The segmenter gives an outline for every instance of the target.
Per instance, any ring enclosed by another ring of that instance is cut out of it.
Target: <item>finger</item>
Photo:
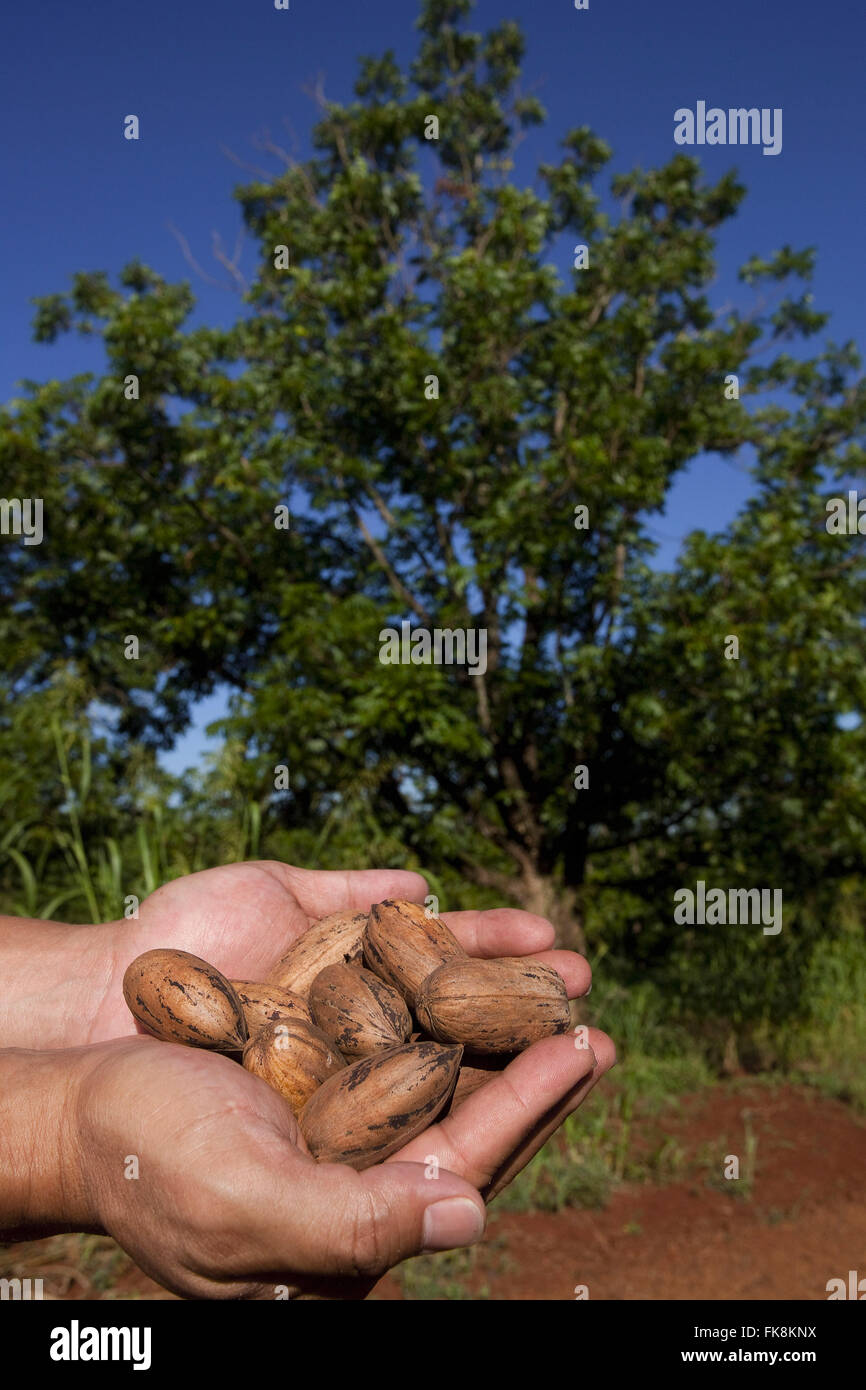
[[[257,1234],[249,1246],[249,1260],[258,1269],[290,1269],[299,1275],[375,1278],[411,1255],[475,1244],[483,1234],[486,1217],[485,1207],[478,1191],[460,1176],[437,1169],[435,1177],[424,1163],[389,1163],[358,1172],[342,1164],[317,1164],[311,1161],[296,1168],[295,1182],[282,1181],[269,1195],[267,1211],[263,1213],[260,1199],[255,1203]]]
[[[482,958],[529,955],[555,968],[565,981],[570,999],[586,993],[591,984],[591,969],[585,958],[572,951],[551,950],[556,935],[553,927],[545,918],[518,910],[496,909],[484,911],[468,911],[443,914],[442,918],[470,956]]]
[[[487,1205],[493,1201],[529,1163],[562,1124],[583,1102],[599,1080],[616,1063],[615,1050],[611,1041],[606,1035],[598,1034],[593,1050],[597,1058],[597,1067],[575,1087],[550,1108],[496,1172],[482,1194]]]
[[[592,979],[591,968],[585,958],[574,952],[561,950],[549,950],[551,951],[532,952],[533,959],[552,967],[561,977],[565,983],[569,999],[582,996],[589,990]]]
[[[441,918],[471,956],[486,958],[542,952],[553,946],[555,935],[554,927],[545,919],[534,914],[513,909],[502,908],[482,911],[472,910],[443,913]]]
[[[342,910],[357,912],[368,911],[373,904],[391,898],[423,902],[427,889],[426,881],[420,874],[403,870],[340,870],[330,871],[310,870],[274,861],[267,861],[267,867],[294,896],[308,917],[317,919]]]
[[[467,1098],[456,1110],[398,1152],[396,1159],[422,1161],[433,1154],[442,1167],[463,1177],[483,1191],[516,1149],[527,1141],[550,1110],[569,1095],[579,1104],[597,1061],[596,1043],[601,1055],[596,1066],[599,1076],[612,1065],[616,1055],[611,1040],[597,1030],[587,1029],[575,1035],[569,1034],[542,1040],[519,1055],[504,1070]]]

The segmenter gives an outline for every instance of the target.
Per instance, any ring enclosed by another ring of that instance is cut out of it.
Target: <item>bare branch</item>
[[[265,181],[270,182],[273,176],[272,171],[263,169],[259,166],[250,164],[243,160],[225,145],[220,145],[220,149],[221,153],[240,168],[247,172],[252,174]]]
[[[186,238],[170,223],[165,224],[178,242],[183,255],[187,263],[202,280],[214,287],[222,289],[230,289],[228,285],[208,275],[200,266],[193,256]]]
[[[243,233],[240,234],[236,245],[234,258],[229,259],[223,249],[221,237],[218,232],[212,231],[212,238],[213,253],[215,258],[230,274],[243,294],[248,291],[248,283],[236,264],[242,249]]]
[[[305,95],[309,96],[321,110],[327,110],[328,104],[324,94],[324,74],[321,70],[316,74],[315,84],[312,88],[309,83],[304,84],[301,89]]]
[[[394,570],[383,549],[373,536],[360,513],[354,507],[352,510],[362,535],[368,547],[387,577],[390,585],[395,594],[403,599],[420,619],[428,625],[432,624],[432,617],[409,590]]]
[[[458,851],[458,856],[465,865],[466,876],[480,886],[493,888],[503,897],[512,897],[514,892],[514,880],[512,875],[492,869],[484,865],[478,864],[473,855],[462,851]]]
[[[309,199],[319,209],[322,205],[317,195],[316,190],[302,162],[271,140],[269,133],[267,129],[261,136],[257,136],[253,143],[259,148],[274,155],[281,160],[291,172],[299,175],[306,188]],[[269,181],[274,177],[271,172],[266,175]]]
[[[640,399],[643,395],[645,383],[645,358],[639,357],[636,364],[633,392],[636,399]]]
[[[587,327],[593,327],[602,316],[609,305],[615,296],[615,291],[611,289],[603,292],[599,297],[587,321]]]
[[[256,136],[253,142],[256,147],[276,156],[289,168],[293,167],[294,161],[291,155],[270,138],[269,132],[266,129],[261,136]]]

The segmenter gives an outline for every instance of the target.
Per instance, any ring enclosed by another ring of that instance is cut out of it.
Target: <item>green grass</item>
[[[490,1288],[485,1278],[492,1273],[505,1274],[514,1270],[514,1263],[508,1258],[504,1237],[494,1235],[481,1246],[435,1254],[422,1255],[406,1261],[391,1273],[400,1285],[405,1299],[416,1301],[485,1301],[491,1298]],[[469,1280],[473,1280],[480,1275],[481,1283],[475,1283],[472,1290],[467,1286]],[[495,1230],[495,1216],[491,1216],[492,1226]]]
[[[593,1154],[581,1155],[579,1149],[570,1143],[550,1142],[496,1200],[496,1209],[521,1212],[534,1211],[556,1212],[568,1206],[599,1209],[605,1205],[615,1184],[616,1179],[604,1157]]]
[[[0,910],[22,917],[52,919],[62,910],[64,921],[103,922],[123,917],[132,897],[140,901],[166,881],[220,863],[236,862],[259,857],[261,846],[261,806],[253,800],[237,800],[232,813],[212,822],[200,835],[179,837],[173,813],[166,810],[163,797],[153,786],[140,788],[141,810],[122,837],[106,834],[88,841],[84,828],[92,795],[92,741],[86,732],[65,729],[56,715],[49,720],[61,794],[56,820],[48,827],[18,819],[7,822],[0,833],[0,867],[7,890],[0,894]],[[14,795],[14,785],[0,789],[0,816]]]
[[[807,988],[809,1016],[801,1027],[791,1031],[782,1041],[785,1067],[793,1076],[817,1088],[822,1094],[842,1100],[861,1112],[866,1112],[866,944],[861,925],[852,925],[852,930],[840,940],[823,942],[814,952]]]
[[[489,1299],[489,1291],[484,1288],[477,1293],[470,1292],[464,1281],[473,1273],[475,1265],[474,1250],[445,1252],[438,1255],[423,1255],[406,1262],[394,1271],[394,1276],[401,1285],[404,1299],[416,1301],[474,1301]]]
[[[752,1200],[757,1167],[758,1137],[752,1123],[753,1110],[745,1108],[742,1112],[743,1128],[742,1152],[738,1152],[736,1144],[731,1146],[731,1150],[739,1159],[738,1176],[728,1178],[723,1171],[719,1171],[719,1156],[714,1145],[710,1146],[704,1160],[709,1174],[705,1180],[706,1187],[725,1194],[734,1200],[748,1202]]]

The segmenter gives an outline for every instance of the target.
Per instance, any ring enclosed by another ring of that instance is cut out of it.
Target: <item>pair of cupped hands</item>
[[[94,986],[98,998],[75,1038],[85,1060],[64,1139],[73,1146],[76,1179],[86,1190],[87,1225],[110,1233],[146,1271],[172,1291],[191,1298],[363,1297],[389,1268],[419,1252],[471,1245],[484,1235],[487,1196],[521,1169],[615,1061],[614,1045],[605,1034],[592,1029],[538,1041],[448,1115],[383,1163],[358,1173],[345,1165],[317,1164],[307,1152],[293,1113],[276,1091],[223,1055],[159,1042],[137,1032],[120,987],[126,966],[141,952],[162,946],[185,950],[206,959],[230,978],[261,980],[312,921],[339,910],[365,911],[382,899],[425,900],[424,878],[407,871],[311,871],[266,860],[212,869],[167,883],[142,902],[138,919],[120,923]],[[525,911],[500,909],[446,913],[442,917],[471,956],[530,956],[556,968],[573,998],[588,992],[592,974],[583,956],[552,948],[555,933],[549,922]]]

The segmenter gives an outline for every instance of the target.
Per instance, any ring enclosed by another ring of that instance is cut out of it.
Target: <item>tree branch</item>
[[[433,617],[415,597],[399,577],[385,554],[384,550],[371,533],[359,511],[355,507],[351,509],[365,542],[382,570],[386,575],[393,592],[402,599],[427,626],[433,626]]]

